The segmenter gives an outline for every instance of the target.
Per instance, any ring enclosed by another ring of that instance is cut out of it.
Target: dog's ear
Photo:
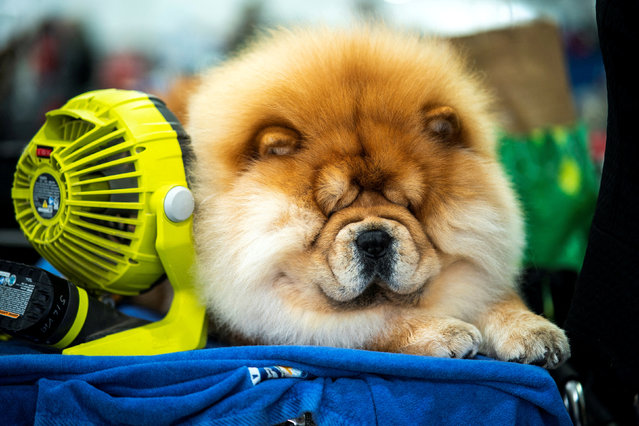
[[[300,141],[300,137],[298,133],[290,128],[279,126],[269,126],[260,131],[256,137],[256,140],[258,152],[261,157],[269,156],[273,155],[278,156],[288,155],[294,153],[299,147]]]
[[[459,143],[462,129],[460,119],[457,113],[452,107],[446,106],[430,106],[423,109],[423,117],[424,129],[428,136],[434,139],[442,142],[454,144]]]

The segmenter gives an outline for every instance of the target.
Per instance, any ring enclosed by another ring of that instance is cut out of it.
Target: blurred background
[[[44,266],[39,254],[32,249],[15,221],[11,190],[16,163],[24,148],[44,122],[46,112],[61,106],[69,99],[90,89],[113,88],[141,90],[163,98],[179,117],[185,117],[181,99],[200,72],[219,63],[266,28],[311,25],[347,26],[358,21],[381,21],[394,28],[448,38],[468,56],[470,65],[479,71],[495,94],[500,121],[499,156],[519,196],[526,218],[527,244],[521,281],[524,295],[531,309],[563,325],[584,255],[597,195],[604,152],[607,113],[605,77],[599,48],[595,18],[595,0],[244,0],[232,1],[210,0],[0,0],[0,206],[0,258]],[[166,282],[132,303],[166,311],[171,295]]]
[[[528,217],[527,282],[534,282],[530,303],[561,321],[561,313],[546,302],[549,292],[569,299],[572,283],[581,264],[598,185],[598,177],[605,144],[606,105],[604,73],[598,46],[595,19],[595,0],[307,0],[184,1],[158,0],[113,0],[106,2],[83,0],[0,0],[0,202],[6,207],[0,211],[0,257],[30,263],[38,259],[14,221],[10,191],[17,158],[43,122],[45,112],[60,106],[68,99],[87,90],[111,87],[144,90],[169,100],[187,84],[191,76],[223,60],[263,28],[321,23],[343,27],[360,20],[381,20],[390,26],[450,38],[469,55],[471,64],[480,70],[497,94],[502,121],[501,157],[517,188]]]

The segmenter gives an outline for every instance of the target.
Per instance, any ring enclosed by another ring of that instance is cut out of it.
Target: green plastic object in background
[[[590,156],[587,143],[588,131],[584,125],[579,124],[572,127],[558,127],[536,130],[527,135],[519,136],[505,134],[501,135],[500,152],[501,160],[517,191],[525,214],[527,242],[525,266],[554,270],[561,269],[579,270],[583,261],[591,222],[594,211],[599,185],[599,177]]]

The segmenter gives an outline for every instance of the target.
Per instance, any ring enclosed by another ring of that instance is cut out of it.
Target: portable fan
[[[95,293],[105,292],[126,295],[135,295],[149,288],[166,273],[173,287],[174,294],[169,313],[159,321],[65,349],[64,353],[89,354],[153,354],[192,349],[203,346],[206,338],[205,311],[193,292],[193,263],[192,224],[193,198],[188,188],[183,158],[188,160],[188,137],[175,117],[160,100],[140,92],[109,89],[85,93],[72,99],[61,108],[47,113],[46,121],[22,154],[15,173],[12,195],[17,220],[27,238],[38,252],[73,283]]]

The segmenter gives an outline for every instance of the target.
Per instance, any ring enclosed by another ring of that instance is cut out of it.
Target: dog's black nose
[[[383,230],[370,230],[362,233],[357,237],[356,242],[358,249],[366,256],[373,259],[378,259],[384,256],[392,240],[391,236]]]

